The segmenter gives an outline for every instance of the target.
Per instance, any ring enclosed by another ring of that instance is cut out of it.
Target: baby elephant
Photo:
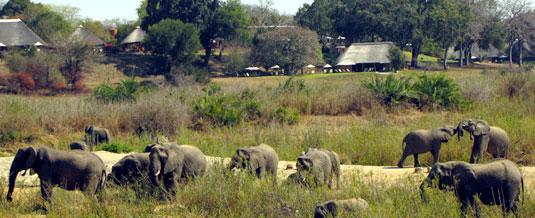
[[[455,135],[457,132],[456,128],[452,126],[446,126],[430,130],[415,130],[409,133],[403,140],[402,145],[405,144],[406,145],[403,150],[403,154],[398,164],[398,168],[403,168],[403,163],[406,157],[412,154],[414,158],[414,167],[421,167],[418,158],[418,154],[430,152],[433,154],[434,159],[433,163],[437,163],[439,159],[440,151],[442,143],[447,143],[453,135]]]
[[[330,200],[316,206],[314,216],[314,218],[336,217],[340,210],[347,212],[355,213],[361,211],[365,211],[370,205],[364,200],[360,198],[351,198],[353,199],[339,200]]]
[[[229,169],[238,168],[247,169],[250,173],[255,175],[258,178],[262,178],[268,173],[273,176],[277,176],[278,160],[278,156],[276,152],[273,148],[266,144],[259,144],[261,145],[244,148],[237,149],[235,154],[232,158],[231,164]]]
[[[337,182],[337,186],[339,186],[340,171],[340,163],[338,155],[333,151],[321,148],[309,148],[306,152],[301,154],[301,155],[297,160],[297,175],[290,179],[297,180],[300,184],[313,187],[322,185],[327,183],[329,188],[332,188],[333,178],[335,175]]]
[[[83,142],[76,141],[76,142],[71,143],[70,145],[70,149],[73,150],[80,150],[87,151],[87,145]]]
[[[469,206],[475,210],[477,218],[479,215],[479,209],[475,199],[476,195],[484,205],[501,205],[504,215],[512,210],[516,214],[517,206],[516,202],[520,199],[521,186],[524,191],[524,185],[522,173],[515,163],[505,159],[496,159],[484,164],[470,164],[460,161],[452,161],[444,163],[438,163],[433,166],[428,176],[420,186],[422,197],[426,202],[425,191],[425,187],[428,186],[434,187],[438,186],[439,190],[445,190],[454,191],[461,204],[461,211],[465,217]]]

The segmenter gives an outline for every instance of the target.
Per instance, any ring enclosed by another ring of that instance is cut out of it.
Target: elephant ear
[[[144,151],[144,153],[151,152],[152,147],[156,146],[156,144],[150,144],[152,145],[147,145]]]
[[[241,149],[237,149],[236,152],[238,156],[243,158],[244,159],[249,160],[250,158],[250,153],[247,149],[243,148],[239,148]]]
[[[172,152],[171,152],[168,147],[165,151],[167,155],[167,159],[164,164],[164,173],[167,174],[174,171],[177,167],[179,164],[180,159],[184,160],[181,158],[177,157],[177,155],[172,155]]]
[[[475,180],[475,173],[471,166],[466,163],[462,163],[457,165],[452,169],[451,175],[456,186],[459,187],[463,186],[468,183],[469,183],[474,180]]]
[[[437,140],[439,140],[442,142],[448,142],[453,134],[454,134],[453,132],[454,130],[448,127],[443,127],[439,129],[434,131],[433,133],[433,137]]]
[[[486,121],[482,120],[478,120],[472,125],[476,125],[475,126],[473,134],[475,136],[485,135],[489,133],[490,129],[490,127],[488,123]]]
[[[308,169],[312,168],[313,164],[313,162],[310,158],[306,157],[299,157],[298,160],[298,166],[303,167],[303,166]]]
[[[88,133],[92,132],[94,128],[94,126],[93,125],[89,125],[85,127],[85,132]]]
[[[25,167],[23,168],[27,169],[31,167],[34,163],[36,159],[36,152],[34,148],[32,147],[28,147],[26,150],[25,154],[26,158]]]

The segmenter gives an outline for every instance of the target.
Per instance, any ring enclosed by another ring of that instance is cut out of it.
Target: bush
[[[8,90],[11,92],[17,93],[26,92],[35,88],[35,83],[31,76],[25,73],[14,73],[10,74],[7,80],[8,86]]]
[[[209,86],[202,88],[206,95],[194,101],[193,106],[193,110],[197,124],[203,125],[202,123],[207,122],[219,126],[235,125],[240,124],[243,120],[248,121],[256,120],[262,116],[260,109],[260,103],[254,99],[255,94],[248,89],[245,89],[241,94],[229,95],[220,95],[219,93],[221,89],[218,84],[214,83]]]
[[[102,84],[97,87],[94,92],[93,95],[97,100],[105,102],[122,101],[135,101],[141,92],[142,93],[147,92],[152,90],[151,86],[147,84],[143,84],[140,82],[133,80],[124,80],[114,89],[110,84]]]
[[[459,85],[452,79],[447,78],[443,75],[433,76],[423,75],[420,76],[418,81],[414,83],[413,87],[418,96],[418,105],[420,109],[426,109],[436,110],[440,108],[458,109],[462,109],[470,104],[470,102],[462,97],[460,92]]]
[[[17,100],[4,100],[0,105],[0,117],[4,118],[0,120],[0,142],[26,141],[30,141],[34,136],[37,131],[37,117],[34,111],[31,109],[29,104],[21,102]]]
[[[389,51],[389,52],[388,58],[391,60],[393,67],[392,67],[394,71],[396,71],[402,69],[404,65],[406,58],[406,57],[402,50],[397,47],[392,47]]]
[[[501,80],[502,84],[500,88],[500,92],[505,96],[511,99],[516,97],[533,95],[535,88],[535,81],[531,78],[533,78],[533,73],[525,72],[521,71],[512,72],[502,73]]]
[[[279,107],[273,114],[273,120],[278,121],[278,122],[290,125],[294,125],[299,123],[301,118],[300,112],[297,110],[291,108]]]
[[[134,150],[132,146],[123,143],[119,143],[115,142],[117,143],[112,143],[104,145],[101,149],[105,151],[116,153],[125,153],[130,152]]]
[[[120,119],[126,122],[130,121],[132,123],[125,123],[124,126],[131,125],[130,129],[135,131],[139,135],[149,133],[153,135],[157,133],[163,133],[167,135],[175,135],[179,129],[189,126],[191,121],[191,115],[188,106],[180,100],[166,97],[167,96],[149,94],[141,96],[136,102],[129,106],[128,113],[131,115],[126,118]]]
[[[363,82],[366,87],[386,106],[391,107],[399,104],[405,102],[414,97],[414,93],[411,87],[411,78],[400,79],[396,79],[393,74],[389,74],[386,79],[382,79],[376,76],[371,81],[367,82]]]

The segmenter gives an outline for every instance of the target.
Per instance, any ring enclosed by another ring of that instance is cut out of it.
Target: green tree
[[[427,19],[430,35],[431,38],[444,50],[442,63],[445,71],[448,69],[447,62],[449,48],[456,43],[461,35],[461,30],[466,29],[471,16],[470,9],[459,0],[438,0],[432,2],[429,6],[431,10]]]
[[[146,9],[147,9],[148,1],[149,0],[143,0],[140,5],[140,7],[136,9],[138,17],[138,20],[143,20],[144,18],[144,17],[148,16]]]
[[[332,13],[335,7],[335,1],[331,0],[315,0],[311,5],[305,4],[301,7],[299,9],[295,16],[296,21],[300,26],[308,28],[317,32],[321,36],[331,36],[333,32],[334,21]]]
[[[255,62],[265,67],[270,67],[276,65],[283,67],[287,73],[291,73],[292,74],[306,65],[311,64],[323,64],[321,49],[316,32],[298,27],[293,28],[277,28],[274,30],[263,33],[257,36],[257,41],[255,46],[253,49],[253,58]]]
[[[7,16],[9,17],[14,16],[23,12],[32,4],[30,0],[9,0],[2,8],[2,10],[0,10],[0,16]]]
[[[217,36],[227,40],[230,37],[234,37],[233,33],[243,33],[246,29],[247,25],[246,16],[239,0],[230,0],[221,5],[218,0],[148,0],[146,10],[148,16],[144,16],[141,27],[146,30],[150,26],[164,19],[173,19],[182,21],[184,23],[191,23],[196,26],[200,33],[200,40],[205,50],[205,64],[207,67],[212,53],[212,42]]]
[[[397,47],[390,48],[388,58],[391,60],[393,68],[396,71],[402,69],[404,65],[406,58],[406,57],[402,50]]]
[[[64,36],[72,32],[73,28],[70,22],[65,20],[62,15],[52,11],[48,6],[38,4],[29,6],[22,14],[23,18],[30,29],[31,29],[45,41],[49,41],[54,39],[58,37]]]
[[[161,57],[164,73],[164,74],[169,81],[172,81],[174,77],[173,68],[181,67],[187,67],[194,61],[196,57],[194,53],[201,47],[197,30],[193,24],[185,24],[178,20],[166,19],[149,27],[148,33],[143,42],[144,47],[154,55]]]

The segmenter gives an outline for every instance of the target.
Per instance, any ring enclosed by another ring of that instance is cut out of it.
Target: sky
[[[89,0],[91,1],[83,0],[32,0],[32,2],[37,3],[60,5],[69,5],[75,7],[80,8],[80,14],[82,18],[89,18],[102,21],[106,19],[119,18],[124,18],[128,20],[137,20],[137,14],[136,10],[139,6],[142,0]],[[274,5],[271,7],[283,14],[295,14],[300,6],[301,6],[305,3],[311,4],[314,0],[273,0]],[[256,4],[259,0],[240,0],[244,4]]]

